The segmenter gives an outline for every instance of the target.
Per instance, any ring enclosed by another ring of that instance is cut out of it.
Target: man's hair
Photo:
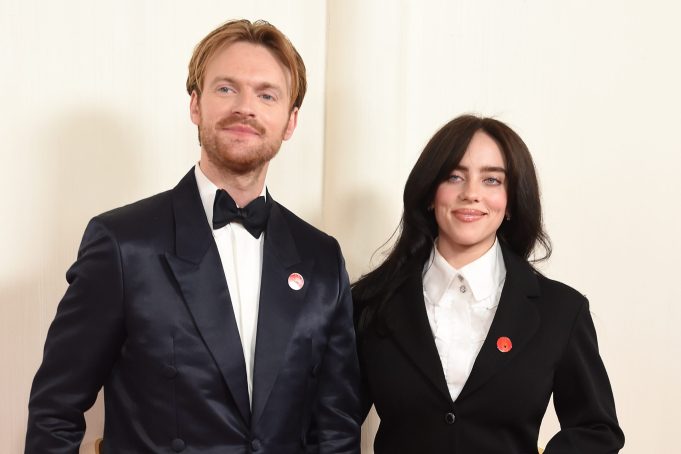
[[[295,48],[285,35],[270,23],[260,20],[253,22],[244,19],[231,21],[220,26],[208,34],[195,48],[189,64],[189,70],[186,85],[187,91],[190,95],[195,91],[200,96],[202,92],[206,67],[211,58],[223,47],[239,42],[246,42],[263,46],[269,50],[290,73],[291,93],[291,109],[301,107],[307,86],[305,65],[301,57]]]

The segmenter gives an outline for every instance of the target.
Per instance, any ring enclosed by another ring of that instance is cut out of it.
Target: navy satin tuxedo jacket
[[[468,379],[456,401],[452,401],[426,313],[421,273],[414,275],[390,301],[383,328],[369,328],[357,338],[364,385],[364,413],[374,403],[381,420],[374,446],[375,454],[536,454],[539,428],[552,394],[562,430],[546,445],[545,454],[614,454],[622,447],[624,438],[617,421],[613,396],[607,375],[598,351],[596,335],[586,298],[567,286],[535,273],[527,263],[502,246],[507,275],[495,317]],[[503,352],[496,346],[500,337],[508,337],[512,344],[510,351]],[[365,302],[356,301],[358,318]]]
[[[96,217],[88,225],[75,263],[66,274],[69,286],[47,335],[43,361],[36,375],[31,392],[26,454],[76,454],[84,432],[83,412],[93,405],[100,387],[104,386],[105,420],[103,451],[107,454],[178,453],[226,454],[237,453],[359,453],[360,419],[359,378],[348,280],[338,243],[274,202],[265,234],[251,405],[249,401],[243,352],[218,251],[205,215],[192,169],[174,189]],[[302,275],[305,283],[299,291],[289,287],[288,278],[293,272]]]

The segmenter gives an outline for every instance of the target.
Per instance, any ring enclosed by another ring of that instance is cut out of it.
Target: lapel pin
[[[288,284],[291,289],[296,290],[296,291],[301,289],[304,285],[304,280],[302,276],[298,273],[292,273],[288,278]]]
[[[510,339],[510,338],[503,336],[499,337],[496,344],[499,351],[503,353],[509,352],[512,348],[512,343]]]

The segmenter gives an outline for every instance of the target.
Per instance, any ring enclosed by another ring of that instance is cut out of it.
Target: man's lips
[[[254,128],[248,125],[242,124],[234,124],[221,128],[222,129],[233,133],[247,135],[260,135],[260,132]]]
[[[471,209],[458,209],[453,211],[455,217],[459,220],[465,222],[473,222],[479,220],[488,214],[479,210]]]
[[[254,135],[258,136],[264,134],[264,128],[256,121],[254,119],[231,116],[220,121],[216,126],[217,129],[240,135]]]

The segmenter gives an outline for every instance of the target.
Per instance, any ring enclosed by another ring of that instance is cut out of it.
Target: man
[[[359,453],[358,373],[348,280],[337,241],[304,222],[273,200],[264,185],[269,162],[293,132],[306,88],[305,67],[297,51],[279,30],[267,23],[242,20],[227,23],[207,35],[193,52],[187,84],[192,121],[198,126],[201,160],[172,190],[95,217],[87,227],[75,264],[67,271],[68,288],[49,331],[42,364],[35,377],[30,398],[26,454],[77,454],[84,430],[83,413],[93,404],[100,388],[104,385],[105,407],[104,452],[108,454],[181,453]]]

